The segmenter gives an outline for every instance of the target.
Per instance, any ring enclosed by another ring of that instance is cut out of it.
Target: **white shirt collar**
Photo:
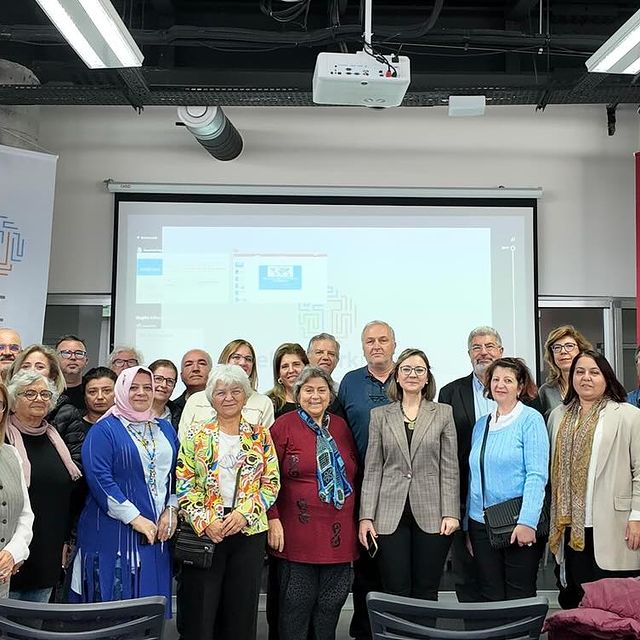
[[[507,426],[513,422],[519,417],[523,410],[524,406],[522,402],[518,401],[510,413],[503,415],[497,416],[497,406],[491,413],[491,417],[490,430],[496,430],[501,429]]]

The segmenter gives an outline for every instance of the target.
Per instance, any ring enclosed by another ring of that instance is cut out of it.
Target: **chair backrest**
[[[448,603],[415,599],[376,592],[370,592],[366,598],[374,640],[531,640],[539,638],[548,609],[548,599],[541,597],[486,603]]]
[[[119,640],[161,640],[163,631],[166,599],[161,596],[91,604],[46,604],[6,599],[0,599],[0,639],[21,640],[103,640],[115,638]]]

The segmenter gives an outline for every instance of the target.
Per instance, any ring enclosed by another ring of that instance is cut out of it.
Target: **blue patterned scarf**
[[[325,413],[321,427],[302,409],[298,409],[298,414],[304,422],[316,435],[316,452],[318,492],[319,498],[324,502],[333,504],[336,509],[342,509],[346,498],[354,491],[348,480],[344,462],[335,442],[328,430],[329,420],[329,415]]]

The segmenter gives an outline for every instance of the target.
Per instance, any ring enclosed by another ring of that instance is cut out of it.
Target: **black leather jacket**
[[[85,435],[85,430],[83,424],[81,415],[77,408],[70,403],[63,393],[59,398],[55,408],[47,415],[46,420],[57,429],[70,452],[73,460],[82,471],[81,450]]]

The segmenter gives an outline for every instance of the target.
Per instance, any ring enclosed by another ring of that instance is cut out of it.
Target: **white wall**
[[[128,108],[102,107],[51,107],[43,109],[39,143],[59,156],[49,289],[50,293],[102,293],[110,291],[113,217],[113,196],[105,191],[102,180],[231,184],[361,185],[428,187],[443,186],[518,187],[539,186],[545,189],[538,216],[539,294],[544,295],[588,295],[635,296],[634,153],[638,146],[639,134],[636,111],[628,106],[618,111],[618,134],[607,137],[605,107],[548,107],[545,113],[536,113],[533,107],[494,107],[482,118],[450,119],[442,108],[412,108],[381,111],[333,108],[227,108],[226,112],[243,135],[245,148],[239,159],[226,163],[213,161],[184,128],[175,127],[174,108],[147,108],[141,116]],[[381,246],[380,255],[389,253]]]

